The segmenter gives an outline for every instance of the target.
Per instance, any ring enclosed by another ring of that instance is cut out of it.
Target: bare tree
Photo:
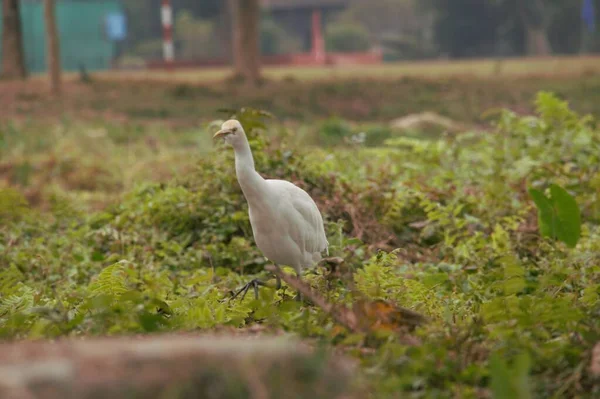
[[[257,85],[261,79],[260,64],[259,31],[260,7],[259,0],[229,0],[230,13],[232,22],[233,52],[233,59],[235,75],[251,85]]]
[[[3,6],[2,10],[3,20],[2,44],[3,52],[1,77],[8,79],[22,79],[26,78],[27,73],[25,65],[25,61],[23,45],[21,21],[20,22],[19,0],[3,0]]]
[[[550,55],[552,52],[547,33],[547,7],[542,0],[531,0],[525,1],[521,0],[517,0],[517,5],[519,14],[526,31],[526,37],[527,53],[530,55],[541,56]]]
[[[50,79],[52,93],[58,95],[61,91],[61,72],[60,51],[57,27],[55,13],[55,0],[44,0],[44,17],[46,29],[47,62]]]

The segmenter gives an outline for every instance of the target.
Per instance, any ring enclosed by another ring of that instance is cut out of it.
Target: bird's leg
[[[281,287],[281,280],[280,278],[276,273],[275,276],[277,280],[277,289],[280,289]],[[296,296],[295,299],[295,300],[299,301],[303,301],[303,297],[301,293],[298,291]],[[296,275],[299,280],[301,280],[301,274],[297,271],[296,270]],[[281,272],[282,272],[279,266],[280,265],[274,264],[275,267]]]
[[[253,288],[255,296],[255,299],[258,299],[258,287],[260,286],[264,286],[267,284],[262,281],[258,279],[253,279],[248,283],[242,287],[242,288],[235,292],[231,299],[232,301],[236,298],[241,294],[242,294],[241,299],[243,301],[246,295],[250,288]]]
[[[299,302],[303,302],[304,299],[302,294],[299,290],[296,295],[295,300]],[[300,272],[296,271],[296,275],[298,279],[299,280],[301,281],[302,280]]]
[[[242,287],[242,288],[235,292],[231,299],[232,301],[242,293],[241,300],[243,301],[248,291],[252,288],[255,295],[255,299],[258,299],[258,290],[260,286],[267,287],[268,285],[267,283],[259,279],[253,279],[248,283]],[[281,288],[281,281],[279,276],[275,275],[276,279],[276,284],[275,289],[278,290]]]

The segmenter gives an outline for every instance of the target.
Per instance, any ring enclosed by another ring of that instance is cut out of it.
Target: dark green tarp
[[[109,68],[115,49],[115,44],[106,37],[105,22],[106,16],[112,12],[123,10],[120,1],[116,0],[57,0],[56,5],[56,14],[60,40],[60,50],[63,69],[67,71],[77,70],[82,63],[87,70],[100,70]],[[45,44],[45,28],[43,18],[43,3],[39,1],[26,1],[21,1],[21,13],[24,41],[24,46],[28,71],[32,73],[42,72],[46,71]],[[2,24],[0,8],[0,33]],[[0,56],[2,51],[0,42]]]

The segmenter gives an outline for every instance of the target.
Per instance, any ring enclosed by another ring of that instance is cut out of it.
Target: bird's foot
[[[231,298],[231,301],[232,300],[236,299],[241,293],[241,300],[243,301],[248,291],[252,288],[254,292],[255,298],[256,299],[258,299],[258,290],[260,286],[266,286],[266,283],[258,279],[254,279],[235,292],[234,294]]]
[[[280,278],[276,274],[276,283],[275,288],[266,282],[262,281],[258,279],[254,279],[245,285],[240,289],[234,293],[230,300],[233,300],[241,294],[242,295],[241,300],[243,300],[251,287],[253,290],[255,295],[255,299],[258,299],[258,290],[260,286],[274,288],[277,290],[281,289],[281,282]]]

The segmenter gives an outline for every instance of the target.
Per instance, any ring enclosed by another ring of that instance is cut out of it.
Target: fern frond
[[[0,300],[0,315],[13,314],[19,312],[26,311],[32,308],[34,304],[34,298],[35,290],[21,283],[18,283],[16,292]]]
[[[121,261],[104,268],[100,273],[95,281],[90,285],[89,289],[93,295],[109,295],[114,297],[118,297],[128,290],[126,282],[125,264]]]
[[[25,276],[21,272],[15,265],[11,265],[8,269],[0,270],[0,296],[8,296],[14,294],[18,289],[20,282],[25,280]]]

